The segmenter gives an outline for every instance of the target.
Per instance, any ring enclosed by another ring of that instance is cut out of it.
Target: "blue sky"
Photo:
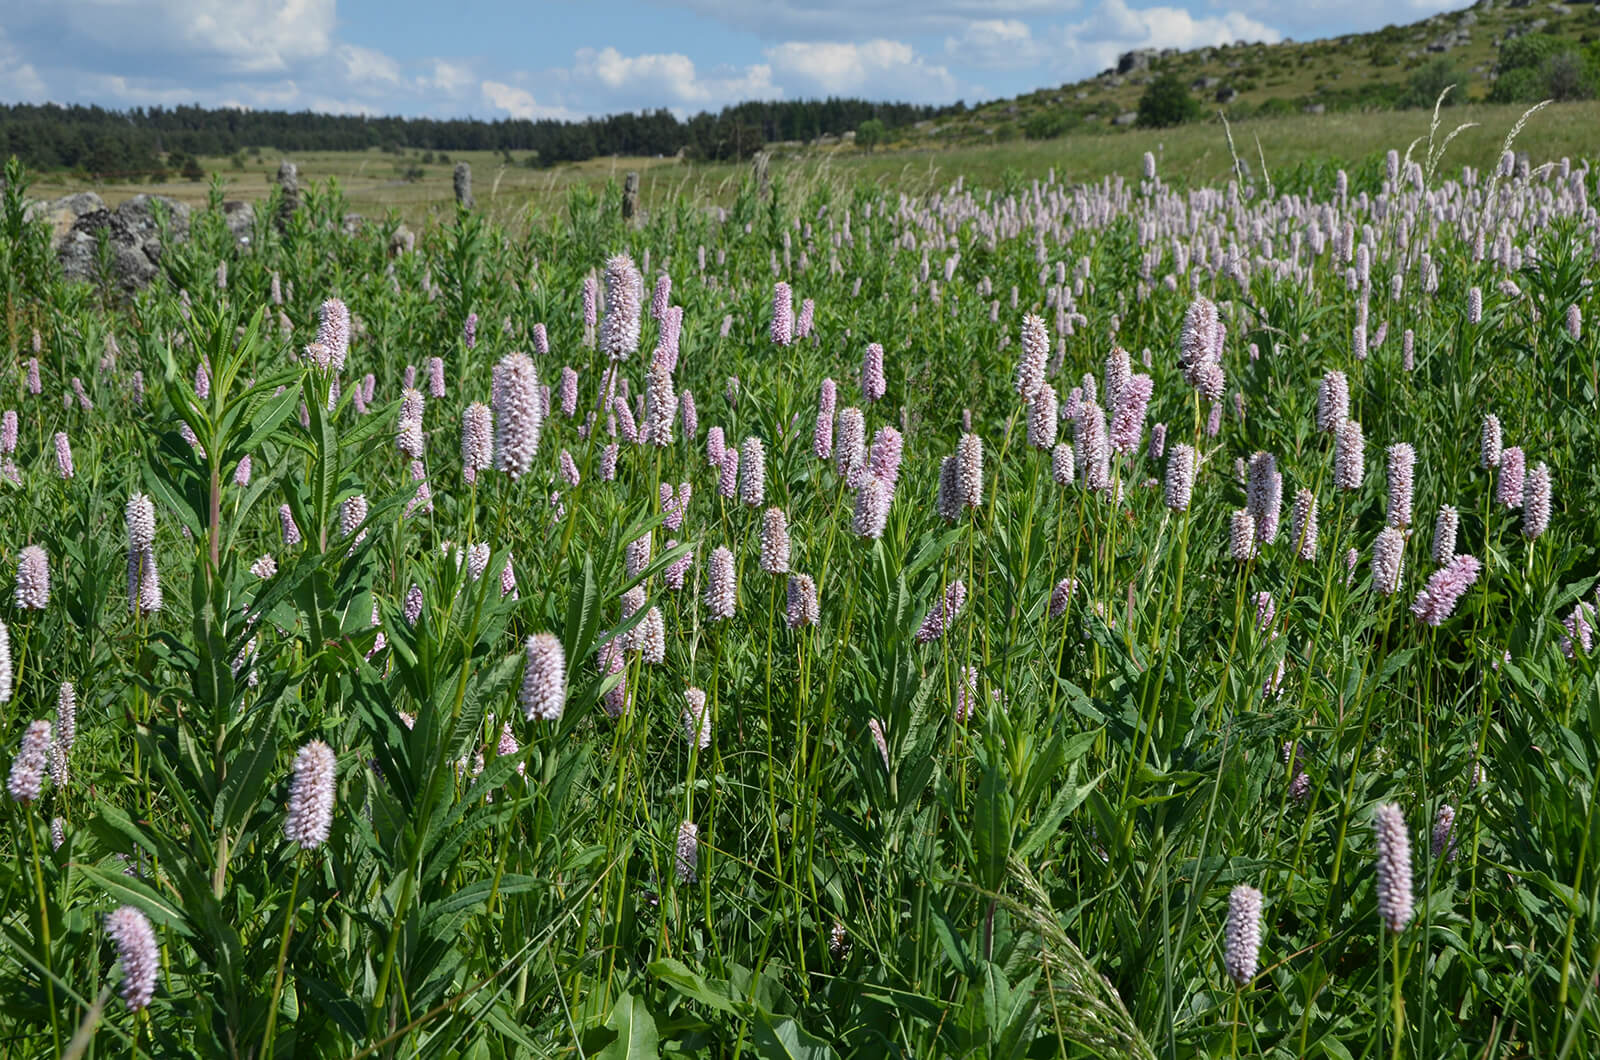
[[[1093,75],[1130,47],[1188,48],[1234,40],[1308,39],[1407,22],[1462,4],[1444,0],[1302,0],[1191,0],[1145,4],[1138,0],[569,0],[433,0],[0,0],[0,101],[92,102],[110,106],[193,103],[338,112],[445,116],[569,118],[662,106],[684,115],[742,100],[844,95],[932,103],[992,99]]]

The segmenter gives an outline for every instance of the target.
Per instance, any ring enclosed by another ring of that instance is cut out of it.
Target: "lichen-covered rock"
[[[124,293],[133,293],[147,286],[158,275],[162,252],[162,229],[175,244],[188,238],[191,210],[186,204],[166,197],[141,194],[122,203],[113,211],[103,207],[80,214],[56,244],[57,256],[67,279],[85,282],[100,282],[99,244],[103,233],[109,245],[111,277],[104,277]]]

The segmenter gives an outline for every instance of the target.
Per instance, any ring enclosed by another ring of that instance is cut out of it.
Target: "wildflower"
[[[712,554],[709,562],[705,598],[710,620],[715,621],[734,618],[737,606],[737,583],[733,555],[729,549],[719,546]]]
[[[711,739],[711,726],[712,722],[705,691],[695,687],[689,687],[685,692],[686,706],[681,715],[681,723],[686,739],[701,750],[708,749]]]
[[[75,743],[76,729],[76,711],[77,707],[75,688],[71,682],[62,682],[58,691],[57,718],[55,732],[57,745],[70,750]]]
[[[1052,590],[1049,603],[1049,612],[1052,618],[1060,618],[1065,615],[1072,595],[1077,585],[1077,580],[1072,577],[1066,577],[1057,582]]]
[[[1405,541],[1403,532],[1393,527],[1384,527],[1378,534],[1373,546],[1372,565],[1373,587],[1384,596],[1391,595],[1397,591],[1403,570],[1403,556]]]
[[[857,535],[870,540],[880,539],[884,532],[892,501],[893,489],[884,479],[874,476],[867,476],[856,493],[852,522],[852,529]]]
[[[686,819],[680,824],[676,846],[676,874],[678,882],[682,884],[695,882],[698,876],[698,829],[695,823]]]
[[[442,357],[430,357],[428,364],[429,387],[431,396],[435,398],[442,398],[446,396],[446,389],[444,375],[444,365]]]
[[[347,306],[339,299],[333,298],[324,301],[319,308],[319,324],[315,341],[327,350],[330,365],[336,370],[342,370],[346,361],[350,338],[350,314]]]
[[[1048,331],[1043,319],[1031,313],[1024,317],[1021,329],[1020,342],[1020,353],[1014,380],[1014,390],[1024,401],[1028,401],[1044,384],[1050,342]]]
[[[1109,430],[1109,444],[1112,451],[1125,454],[1135,452],[1139,445],[1149,402],[1153,391],[1153,382],[1150,376],[1141,374],[1131,376],[1118,387]]]
[[[738,495],[738,472],[740,461],[740,455],[738,450],[733,448],[725,448],[722,454],[719,471],[719,493],[723,498],[732,499]]]
[[[18,802],[29,803],[36,802],[42,791],[45,772],[49,765],[49,756],[53,741],[50,721],[36,720],[29,724],[24,733],[18,754],[13,762],[8,781],[8,790],[12,798]]]
[[[241,488],[248,488],[252,475],[252,463],[251,458],[248,454],[241,457],[236,466],[233,480],[235,485]]]
[[[679,414],[683,427],[683,434],[692,442],[697,435],[698,420],[695,402],[692,392],[686,389],[679,394]]]
[[[1237,986],[1244,987],[1254,978],[1258,966],[1261,930],[1262,895],[1260,891],[1246,885],[1238,885],[1231,890],[1225,932],[1225,963],[1229,976]]]
[[[297,752],[284,829],[285,836],[305,850],[313,850],[326,842],[330,832],[334,807],[336,760],[331,748],[320,740],[312,740]]]
[[[1541,462],[1527,473],[1524,487],[1522,519],[1522,534],[1532,541],[1543,535],[1549,527],[1552,497],[1551,476],[1547,465]]]
[[[658,665],[664,662],[666,649],[664,617],[659,607],[652,607],[634,631],[637,646],[643,662],[652,665]]]
[[[364,495],[357,494],[342,501],[340,505],[341,534],[346,538],[356,534],[354,544],[358,544],[366,537],[366,531],[361,528],[368,516],[368,504]]]
[[[525,354],[513,353],[499,361],[494,396],[493,423],[495,430],[495,451],[496,469],[508,473],[514,480],[529,472],[538,449],[543,418],[536,372],[532,360]]]
[[[0,452],[8,455],[14,453],[17,447],[19,424],[19,417],[15,410],[6,410],[0,418]]]
[[[54,448],[59,476],[65,480],[72,479],[74,475],[73,458],[68,437],[65,432],[57,432],[54,436]]]
[[[1401,442],[1390,445],[1386,452],[1386,482],[1387,486],[1386,519],[1390,526],[1404,528],[1410,525],[1412,512],[1414,465],[1417,457],[1411,444]]]
[[[889,486],[891,494],[898,480],[903,451],[903,441],[900,432],[893,427],[885,425],[875,432],[869,451],[868,466],[873,476],[881,480]]]
[[[1361,487],[1364,471],[1364,439],[1361,426],[1358,422],[1346,419],[1337,430],[1334,458],[1334,480],[1336,487],[1346,490],[1357,490]]]
[[[1455,507],[1445,504],[1440,509],[1436,518],[1432,544],[1432,557],[1435,564],[1442,566],[1448,563],[1455,555],[1455,548],[1459,519],[1459,515]]]
[[[659,365],[652,368],[648,377],[646,392],[645,433],[651,445],[665,448],[673,443],[673,423],[677,408],[677,398],[672,389],[672,378],[665,366]]]
[[[1521,447],[1508,447],[1502,452],[1497,482],[1496,501],[1511,509],[1519,508],[1523,504],[1525,487],[1525,458]]]
[[[1094,491],[1108,490],[1111,484],[1107,431],[1104,413],[1100,406],[1092,400],[1086,400],[1079,405],[1075,429],[1076,453],[1081,465],[1085,488]]]
[[[648,530],[644,535],[628,543],[625,549],[625,566],[626,576],[630,579],[637,577],[650,563],[652,551],[652,535]]]
[[[777,346],[786,347],[792,344],[794,337],[794,316],[791,290],[788,284],[779,280],[774,286],[772,298],[772,316],[770,328],[771,341]]]
[[[764,512],[761,542],[760,568],[764,573],[775,574],[785,573],[789,570],[791,544],[785,514],[781,508],[771,507]]]
[[[576,371],[569,366],[563,366],[561,373],[558,391],[560,407],[562,414],[570,418],[576,415],[578,378]]]
[[[1373,824],[1376,839],[1377,907],[1381,918],[1390,931],[1397,933],[1403,931],[1413,915],[1412,875],[1409,837],[1402,812],[1396,804],[1388,803],[1378,805],[1374,813]]]
[[[581,476],[570,451],[564,448],[560,452],[558,459],[559,473],[569,487],[577,487],[581,481]]]
[[[1203,296],[1197,296],[1186,310],[1180,334],[1180,355],[1179,362],[1191,384],[1195,384],[1195,372],[1199,366],[1215,359],[1220,353],[1222,344],[1221,325],[1215,305]]]
[[[741,447],[739,463],[743,470],[739,483],[739,493],[742,503],[750,507],[760,507],[764,502],[765,466],[765,455],[764,446],[760,438],[752,435],[746,437]]]
[[[1452,557],[1443,567],[1432,574],[1412,605],[1412,613],[1425,624],[1437,627],[1450,616],[1460,598],[1476,580],[1482,566],[1474,556],[1464,554]]]
[[[1332,369],[1325,375],[1319,387],[1317,404],[1316,421],[1317,429],[1324,433],[1337,433],[1341,425],[1348,419],[1349,403],[1348,383],[1344,373]]]
[[[301,541],[301,534],[292,514],[292,510],[289,504],[285,503],[280,505],[279,512],[282,538],[285,545],[293,545]]]
[[[610,443],[602,449],[600,476],[602,481],[607,482],[614,481],[616,474],[616,467],[620,452],[619,446],[615,443]]]
[[[794,574],[789,577],[787,588],[786,618],[789,629],[796,630],[808,625],[816,625],[819,620],[820,612],[817,586],[812,578],[805,574]]]
[[[1482,466],[1486,469],[1499,467],[1503,451],[1501,426],[1497,416],[1491,412],[1483,418],[1480,439],[1480,458]]]
[[[599,332],[599,348],[614,361],[626,360],[637,350],[640,333],[642,301],[642,279],[629,255],[619,254],[608,259],[605,266],[606,312]]]
[[[836,473],[843,479],[847,488],[856,489],[867,472],[866,432],[863,413],[859,408],[847,407],[839,410],[833,453]]]
[[[129,551],[139,551],[153,546],[155,534],[155,515],[153,503],[148,496],[136,492],[130,498],[125,507],[125,524]]]
[[[555,721],[561,718],[566,698],[566,677],[567,667],[564,646],[554,634],[542,633],[528,637],[525,647],[525,669],[519,697],[526,719],[530,721]]]
[[[1172,511],[1185,512],[1190,508],[1196,472],[1196,454],[1194,449],[1186,444],[1178,444],[1173,446],[1168,456],[1164,490],[1165,505]]]
[[[117,950],[117,958],[122,968],[122,982],[119,993],[130,1011],[137,1012],[147,1007],[154,995],[160,964],[157,939],[148,918],[134,906],[124,904],[105,917],[105,930]]]
[[[1282,477],[1276,467],[1276,461],[1272,454],[1264,452],[1256,452],[1249,463],[1247,498],[1247,508],[1256,521],[1257,538],[1263,544],[1271,544],[1276,540],[1281,514],[1282,492]]]
[[[708,431],[706,447],[708,464],[714,468],[721,468],[726,447],[724,432],[722,426],[712,426]]]
[[[869,343],[865,351],[861,371],[861,386],[864,400],[872,403],[883,398],[886,391],[886,380],[884,370],[884,351],[882,345],[877,343]]]
[[[1300,488],[1297,492],[1291,515],[1291,538],[1295,545],[1297,557],[1308,562],[1313,561],[1316,555],[1318,530],[1317,519],[1317,502],[1315,496],[1309,489]]]
[[[982,505],[983,491],[983,451],[981,437],[972,433],[965,433],[959,440],[955,456],[955,500],[960,506],[970,509],[976,509]]]
[[[1454,808],[1448,804],[1442,804],[1436,814],[1431,836],[1431,854],[1436,859],[1443,858],[1452,861],[1456,858],[1456,839],[1454,835],[1454,827],[1456,812]]]
[[[928,614],[914,636],[917,643],[929,643],[942,637],[963,609],[966,601],[966,588],[963,580],[957,579],[948,586],[941,600]]]
[[[1247,509],[1238,509],[1233,512],[1230,519],[1230,555],[1235,562],[1248,562],[1257,556],[1256,525],[1254,518]]]
[[[1069,443],[1059,442],[1052,447],[1051,456],[1052,479],[1057,485],[1064,486],[1071,485],[1075,478],[1075,456],[1073,448]]]
[[[42,610],[48,605],[50,592],[50,580],[47,555],[40,546],[30,545],[23,548],[18,555],[15,594],[16,606],[22,609]]]
[[[1469,289],[1468,299],[1467,318],[1468,323],[1475,325],[1481,323],[1483,306],[1481,288],[1474,286]]]

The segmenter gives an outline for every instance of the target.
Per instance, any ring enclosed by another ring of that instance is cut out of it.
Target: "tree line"
[[[197,156],[224,156],[250,149],[273,149],[285,152],[382,149],[403,150],[524,152],[532,165],[550,165],[608,155],[671,155],[681,151],[697,159],[724,160],[746,157],[770,142],[843,134],[873,119],[892,130],[960,108],[830,98],[814,100],[744,102],[681,120],[665,108],[575,121],[507,119],[494,120],[381,117],[188,106],[136,108],[122,111],[83,105],[31,104],[0,105],[0,157],[14,154],[35,170],[76,170],[91,174],[161,173]]]

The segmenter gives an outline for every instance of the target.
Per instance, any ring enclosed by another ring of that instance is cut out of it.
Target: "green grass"
[[[1095,182],[1107,176],[1139,177],[1144,152],[1156,153],[1164,179],[1198,185],[1227,179],[1234,165],[1221,123],[1210,120],[1173,129],[1090,132],[1042,142],[893,149],[866,153],[847,147],[778,150],[771,171],[787,184],[795,201],[804,201],[818,186],[845,195],[861,182],[926,195],[960,177],[986,188],[1002,189],[1008,180],[1045,179],[1052,171],[1063,181]],[[303,182],[337,181],[352,210],[377,220],[392,212],[414,226],[447,221],[453,211],[452,164],[460,159],[472,163],[476,200],[494,218],[517,227],[561,211],[574,187],[599,192],[631,170],[641,173],[641,201],[646,210],[686,201],[705,207],[730,205],[751,168],[747,165],[699,164],[667,159],[600,159],[543,170],[507,165],[492,152],[451,154],[452,163],[424,166],[425,177],[412,183],[397,175],[421,157],[414,150],[403,157],[373,152],[325,152],[294,156]],[[1433,118],[1426,110],[1260,118],[1234,124],[1235,147],[1252,173],[1264,157],[1268,174],[1281,175],[1303,164],[1319,169],[1326,189],[1337,166],[1357,164],[1428,134]],[[1441,137],[1460,124],[1476,123],[1455,139],[1443,159],[1445,172],[1458,173],[1462,164],[1487,169],[1497,160],[1504,138],[1527,107],[1476,104],[1443,111]],[[1592,146],[1591,130],[1600,118],[1600,102],[1555,104],[1539,112],[1519,135],[1518,148],[1538,158],[1582,157]],[[81,190],[94,190],[113,205],[138,193],[167,194],[198,207],[206,202],[208,183],[183,181],[154,184],[85,183],[48,175],[33,186],[35,196],[51,198]],[[222,180],[226,198],[259,201],[269,193],[280,156],[266,150],[237,171],[227,159],[205,159],[206,170]]]

